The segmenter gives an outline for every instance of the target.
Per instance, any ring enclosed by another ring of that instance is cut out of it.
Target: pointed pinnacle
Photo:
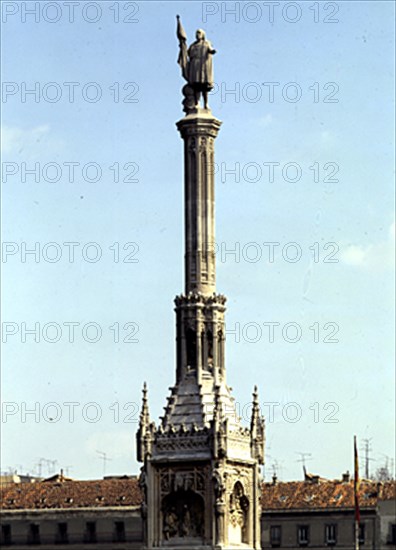
[[[256,385],[254,386],[253,395],[252,405],[251,422],[251,428],[252,432],[256,430],[259,424],[259,417],[260,409],[258,399],[258,390]]]
[[[142,401],[142,406],[140,416],[140,423],[143,425],[148,426],[150,422],[149,410],[148,406],[147,393],[147,385],[144,381],[142,393],[143,394]]]

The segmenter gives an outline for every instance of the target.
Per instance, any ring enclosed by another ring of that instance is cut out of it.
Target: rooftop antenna
[[[266,463],[268,463],[268,459],[272,459],[273,458],[267,451],[272,448],[270,446],[266,446],[266,450],[265,454],[266,458]],[[264,464],[263,467],[263,475],[264,479],[266,478],[267,470],[266,464]]]
[[[39,458],[37,463],[35,464],[38,477],[42,477],[43,473],[43,466],[46,465],[47,470],[47,474],[50,475],[55,472],[55,465],[59,462],[56,460],[48,459],[44,457],[40,457],[42,458]]]
[[[273,483],[276,483],[277,479],[277,462],[275,459],[274,463],[271,464],[272,474],[272,479]]]
[[[69,475],[70,470],[74,469],[73,468],[73,466],[72,465],[68,465],[64,467],[66,468],[65,469],[66,477],[70,476]]]
[[[369,465],[370,461],[375,460],[374,458],[370,457],[370,452],[372,449],[371,444],[372,438],[365,438],[364,440],[363,438],[364,445],[363,450],[365,454],[365,479],[370,479],[369,470]]]
[[[106,471],[106,462],[113,460],[111,459],[113,458],[109,458],[105,452],[96,450],[96,452],[100,455],[99,457],[102,461],[103,459],[103,477],[105,477]]]
[[[284,461],[285,460],[279,461],[276,458],[272,464],[271,463],[271,468],[273,473],[273,477],[277,478],[280,476],[282,479],[283,477],[283,468],[282,464]]]
[[[306,467],[306,461],[308,460],[312,460],[312,455],[311,453],[303,452],[297,452],[295,453],[300,455],[300,458],[295,461],[297,462],[301,462],[303,467],[304,476],[304,480],[307,472]]]
[[[42,478],[42,472],[43,466],[46,461],[46,459],[41,457],[40,459],[39,457],[37,464],[36,462],[37,469],[36,469],[38,477]]]
[[[381,453],[381,455],[385,460],[384,465],[379,467],[377,470],[376,475],[376,479],[380,481],[386,481],[393,480],[394,478],[394,460],[387,455]]]
[[[55,467],[58,462],[57,460],[45,459],[46,464],[47,466],[48,474],[50,475],[54,473],[55,473]]]

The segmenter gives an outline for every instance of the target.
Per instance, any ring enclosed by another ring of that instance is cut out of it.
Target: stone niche
[[[204,501],[202,497],[193,491],[180,489],[169,494],[162,501],[162,527],[163,539],[172,543],[184,543],[187,541],[203,542],[204,536]]]
[[[228,536],[228,541],[230,545],[234,545],[249,544],[249,508],[250,502],[240,481],[237,481],[229,497],[229,513]]]
[[[208,514],[208,507],[209,489],[207,481],[209,469],[209,464],[187,468],[167,467],[158,468],[156,477],[158,485],[159,517],[159,538],[161,546],[170,547],[192,547],[205,545],[210,537],[210,514]]]

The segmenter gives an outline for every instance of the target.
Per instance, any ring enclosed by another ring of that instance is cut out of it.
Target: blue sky
[[[309,469],[331,479],[352,468],[352,438],[372,438],[374,469],[394,454],[393,264],[394,230],[393,189],[394,6],[392,2],[333,2],[334,16],[319,2],[315,13],[310,2],[295,2],[300,12],[280,2],[271,24],[263,3],[253,3],[248,13],[239,2],[240,20],[225,12],[224,2],[120,2],[120,22],[116,23],[113,2],[78,3],[72,23],[63,2],[58,10],[42,1],[35,16],[23,16],[21,3],[3,2],[3,102],[3,242],[3,288],[3,330],[14,331],[3,345],[2,390],[3,471],[10,466],[32,472],[40,457],[55,460],[75,478],[97,478],[104,474],[97,450],[108,453],[107,474],[137,473],[134,439],[143,380],[148,382],[152,418],[159,419],[175,370],[173,297],[183,291],[183,152],[175,122],[182,117],[175,15],[180,14],[190,42],[197,27],[203,27],[217,52],[214,60],[216,91],[209,100],[214,115],[224,122],[216,142],[216,214],[218,291],[228,296],[226,361],[229,382],[244,417],[254,383],[258,384],[263,412],[267,417],[267,478],[276,462],[281,479],[300,479],[299,452],[311,453]],[[282,338],[282,328],[294,322],[285,338],[293,339],[293,325],[301,329],[301,338],[295,344]],[[23,342],[23,322],[30,329],[38,322],[40,341],[28,334]],[[288,262],[281,253],[286,251],[301,250],[300,261]],[[268,341],[267,323],[278,323],[273,342]],[[66,323],[76,322],[75,342],[70,342]],[[39,165],[39,182],[22,170]],[[267,242],[278,243],[273,262],[269,261]],[[322,342],[336,325],[338,342]],[[35,246],[39,249],[38,261],[22,252]],[[122,180],[128,173],[134,181],[114,181],[117,162]],[[138,325],[137,342],[122,342]],[[268,163],[276,163],[273,182],[268,179]],[[39,96],[23,95],[24,88],[36,87]],[[129,254],[138,262],[115,261],[117,249],[122,260]],[[74,82],[74,102],[69,99],[67,82]],[[69,163],[75,163],[75,181],[69,181]],[[74,262],[69,260],[70,241],[76,243]],[[337,166],[336,182],[323,180]],[[269,82],[275,83],[273,102],[268,99]],[[38,417],[24,414],[37,403]],[[115,323],[119,323],[121,339],[115,343]],[[62,327],[58,342],[54,340],[54,326]],[[101,327],[101,337],[93,343],[95,327]],[[298,101],[288,101],[296,90],[302,95]],[[296,164],[302,177],[292,183]],[[323,262],[331,251],[338,262]],[[269,402],[278,403],[271,419]],[[239,256],[224,253],[239,246]],[[236,168],[239,178],[226,172]],[[323,23],[325,16],[339,22]],[[137,22],[121,22],[129,16]]]

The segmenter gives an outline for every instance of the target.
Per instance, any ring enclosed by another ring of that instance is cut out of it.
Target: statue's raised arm
[[[214,87],[212,55],[216,53],[211,44],[206,38],[205,33],[201,28],[196,31],[196,41],[194,41],[187,50],[187,37],[179,17],[177,15],[177,34],[180,49],[178,62],[181,67],[183,76],[189,84],[183,88],[183,92],[185,99],[183,103],[185,112],[188,113],[195,109],[199,108],[201,93],[204,101],[204,108],[208,110],[208,92]]]

